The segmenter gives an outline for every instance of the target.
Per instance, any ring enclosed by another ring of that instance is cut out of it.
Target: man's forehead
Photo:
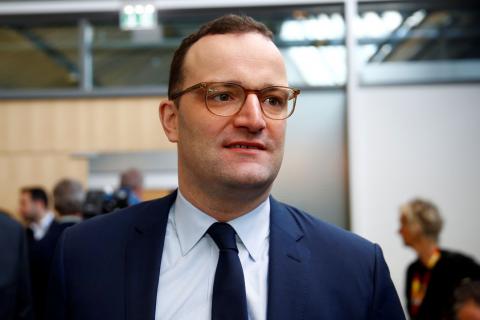
[[[220,55],[229,53],[237,50],[232,50],[232,47],[241,47],[246,45],[254,47],[258,47],[263,49],[263,51],[269,50],[271,53],[278,50],[274,43],[267,37],[257,32],[246,32],[242,33],[212,34],[203,37],[193,44],[187,53],[187,57],[189,55],[195,56],[195,54],[204,53],[205,49],[209,55]],[[212,48],[218,49],[214,51],[207,51]],[[246,51],[236,51],[239,53],[247,53]],[[249,53],[254,54],[257,52],[247,52]]]
[[[249,32],[247,33],[235,33],[208,35],[202,38],[195,43],[186,54],[184,62],[184,69],[185,80],[198,77],[197,81],[241,81],[241,79],[229,79],[224,77],[229,75],[221,75],[222,71],[228,71],[232,70],[239,71],[239,67],[238,63],[242,63],[244,67],[254,65],[258,66],[257,72],[259,77],[261,71],[275,72],[278,78],[284,70],[284,65],[283,58],[280,52],[273,42],[267,37],[257,32]],[[210,79],[204,79],[207,74]],[[215,79],[216,76],[220,78]]]

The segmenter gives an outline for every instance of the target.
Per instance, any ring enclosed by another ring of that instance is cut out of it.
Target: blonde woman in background
[[[436,206],[431,202],[420,199],[415,199],[401,206],[400,213],[400,227],[399,232],[403,239],[405,245],[412,248],[417,254],[417,259],[408,266],[406,285],[406,298],[409,316],[413,320],[433,320],[453,319],[452,309],[453,303],[453,292],[463,279],[468,278],[476,279],[480,278],[480,266],[471,258],[460,253],[442,249],[439,245],[439,236],[443,225],[443,221]]]

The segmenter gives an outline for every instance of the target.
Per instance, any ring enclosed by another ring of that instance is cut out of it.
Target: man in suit
[[[45,303],[51,264],[53,259],[56,245],[59,237],[64,228],[56,221],[53,213],[49,209],[49,201],[47,193],[43,187],[26,187],[21,189],[19,203],[19,210],[20,214],[27,223],[27,240],[30,266],[32,289],[32,294],[35,318],[39,320],[43,319]]]
[[[287,118],[293,113],[299,89],[289,88],[283,59],[266,26],[248,17],[227,15],[210,22],[184,40],[174,55],[170,73],[168,100],[162,101],[159,109],[160,121],[169,140],[177,144],[179,189],[165,198],[140,204],[116,213],[91,220],[66,230],[59,243],[51,285],[49,319],[210,319],[214,320],[253,319],[287,320],[302,319],[405,319],[379,247],[355,235],[320,221],[297,209],[277,201],[269,194],[282,162]]]
[[[4,212],[0,210],[0,319],[5,320],[12,320],[33,319],[30,288],[30,280],[28,266],[26,243],[24,231],[21,225],[9,217]]]

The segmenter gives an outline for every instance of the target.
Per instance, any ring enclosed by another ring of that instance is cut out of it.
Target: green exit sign
[[[123,30],[132,30],[153,29],[157,27],[157,16],[155,7],[151,4],[140,4],[130,5],[125,5],[120,13],[120,28]]]

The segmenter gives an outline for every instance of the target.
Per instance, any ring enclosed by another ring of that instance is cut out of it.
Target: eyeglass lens
[[[209,85],[206,91],[206,103],[208,108],[212,113],[223,116],[229,116],[234,114],[242,108],[246,98],[246,94],[244,88],[239,85],[230,83],[224,83],[220,84],[213,84]],[[295,99],[293,90],[288,88],[276,87],[270,87],[259,91],[257,94],[259,100],[263,111],[268,117],[275,119],[283,119],[289,116],[294,107]]]

